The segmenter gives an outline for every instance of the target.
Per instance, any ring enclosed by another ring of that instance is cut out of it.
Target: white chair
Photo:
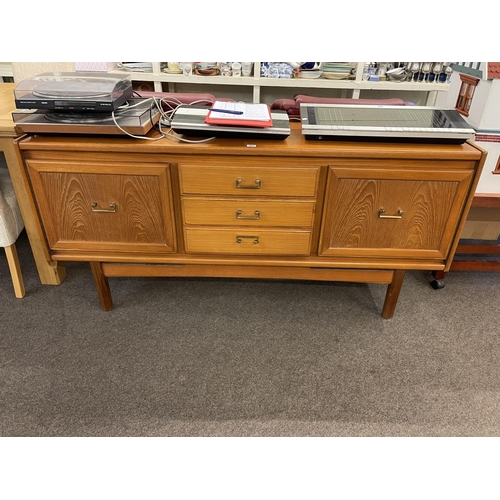
[[[0,166],[0,247],[4,247],[6,254],[16,298],[22,298],[25,294],[25,290],[15,243],[24,226],[20,211],[9,174],[8,169]]]

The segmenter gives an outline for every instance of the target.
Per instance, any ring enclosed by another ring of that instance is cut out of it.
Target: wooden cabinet
[[[168,141],[139,141],[128,138],[34,136],[19,139],[16,145],[24,161],[27,186],[47,241],[47,253],[53,261],[89,260],[102,307],[107,311],[113,307],[107,278],[125,276],[188,276],[356,281],[389,285],[381,315],[392,318],[406,270],[446,271],[451,263],[487,153],[473,144],[449,145],[331,142],[305,141],[298,126],[292,125],[292,135],[285,141],[223,139],[197,144]]]

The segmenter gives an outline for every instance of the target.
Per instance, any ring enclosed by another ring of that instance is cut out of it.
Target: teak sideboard
[[[306,141],[300,132],[300,125],[292,124],[292,135],[285,141],[222,139],[201,143],[187,143],[165,138],[155,141],[118,137],[37,135],[20,137],[16,142],[24,173],[52,261],[89,261],[103,310],[113,309],[108,277],[177,276],[321,280],[388,284],[381,316],[392,318],[406,270],[449,270],[487,153],[472,143],[454,145],[366,142]]]

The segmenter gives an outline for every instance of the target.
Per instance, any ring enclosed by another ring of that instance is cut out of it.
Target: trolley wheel
[[[430,283],[433,289],[443,289],[445,285],[444,281],[442,280],[432,280]]]

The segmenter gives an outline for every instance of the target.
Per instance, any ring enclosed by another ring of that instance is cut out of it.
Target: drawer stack
[[[185,253],[248,255],[286,255],[305,256],[310,255],[318,183],[319,167],[289,166],[271,159],[266,162],[246,159],[241,165],[221,161],[209,166],[186,162],[179,165]]]

